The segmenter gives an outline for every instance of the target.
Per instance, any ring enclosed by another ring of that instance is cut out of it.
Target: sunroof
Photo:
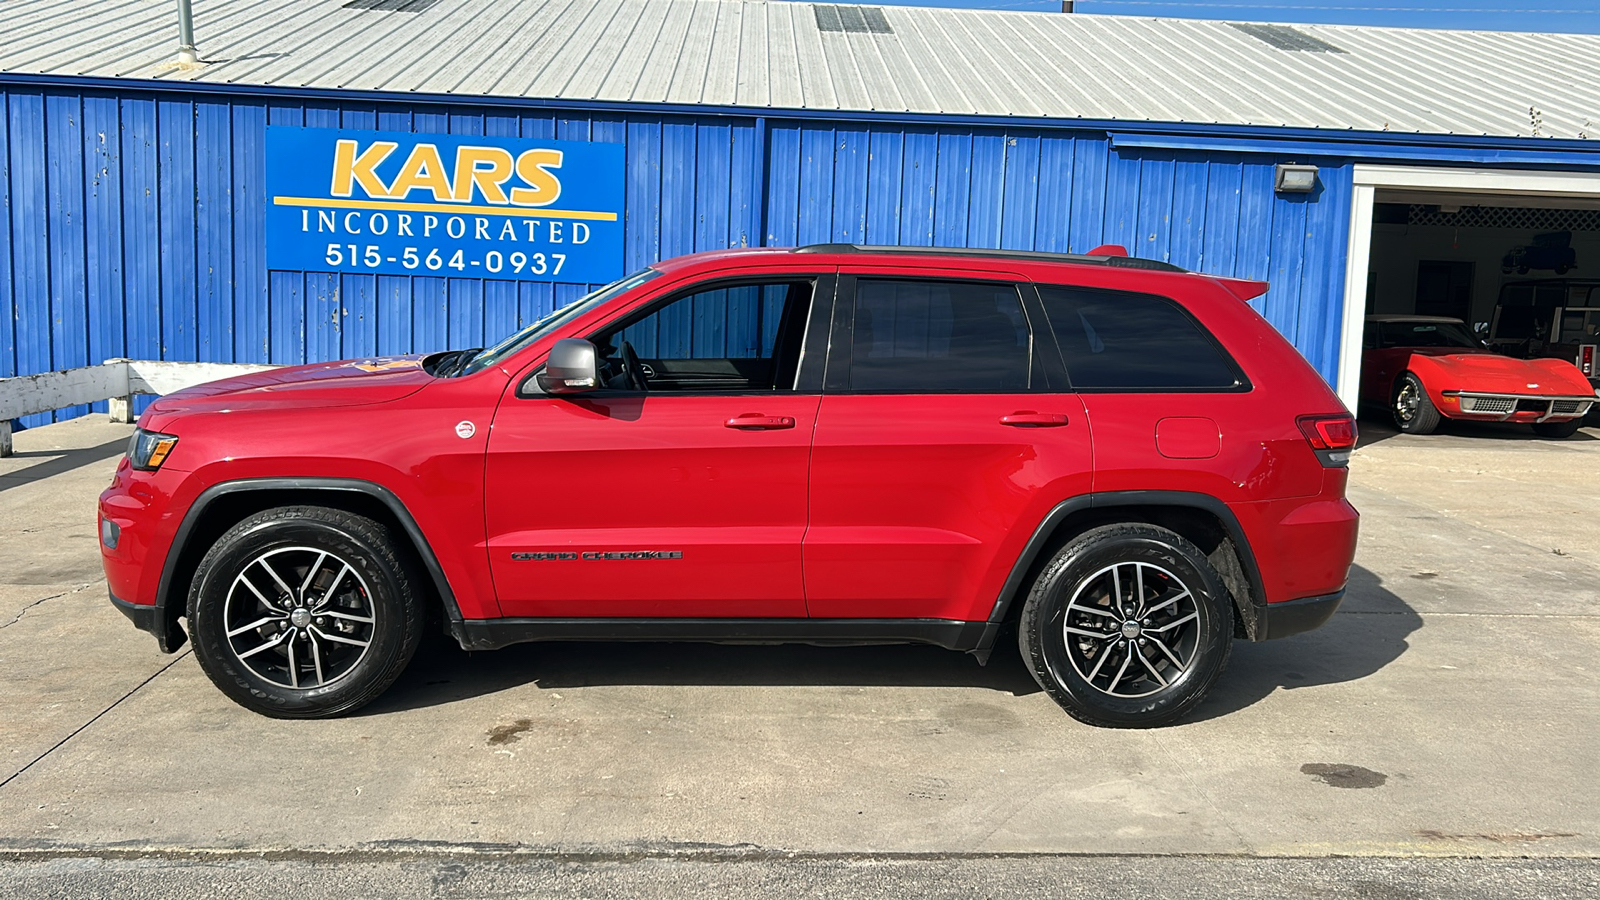
[[[1254,37],[1276,48],[1288,51],[1342,54],[1346,52],[1340,48],[1287,25],[1228,22],[1230,26]]]
[[[894,33],[881,8],[839,5],[817,5],[813,7],[816,23],[819,31],[837,33],[890,34]]]

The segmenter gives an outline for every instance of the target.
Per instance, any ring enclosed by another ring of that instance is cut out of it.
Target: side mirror
[[[1473,330],[1477,333],[1481,334],[1486,333],[1489,329],[1489,323],[1485,322],[1478,322],[1473,325]]]
[[[551,350],[544,370],[535,377],[539,388],[546,393],[555,395],[587,392],[596,390],[601,386],[598,374],[597,349],[591,342],[581,339],[564,339],[557,342]]]

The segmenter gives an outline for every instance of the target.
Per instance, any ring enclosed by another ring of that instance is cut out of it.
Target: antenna
[[[177,53],[178,61],[183,64],[195,64],[199,62],[197,51],[194,44],[192,17],[191,0],[177,0],[179,33],[179,45]]]

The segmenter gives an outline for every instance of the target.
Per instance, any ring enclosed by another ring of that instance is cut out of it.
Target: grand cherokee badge
[[[588,551],[580,553],[567,551],[557,552],[514,552],[510,554],[512,560],[520,561],[584,560],[589,561],[673,559],[681,559],[683,555],[682,551],[670,550],[640,550],[636,551]]]

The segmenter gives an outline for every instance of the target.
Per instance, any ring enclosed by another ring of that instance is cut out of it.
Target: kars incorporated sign
[[[624,147],[617,144],[269,126],[267,130],[267,264],[270,269],[593,283],[611,282],[623,274]]]

